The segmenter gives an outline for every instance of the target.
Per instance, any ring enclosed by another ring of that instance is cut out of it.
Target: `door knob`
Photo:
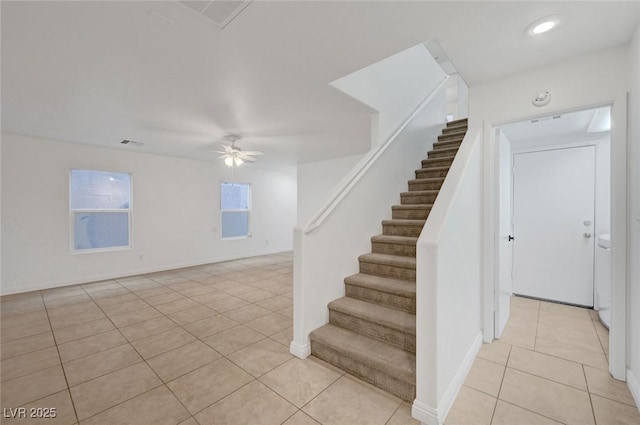
[[[509,235],[508,236],[508,241],[511,241],[515,239],[513,236]]]
[[[592,234],[588,232],[584,232],[586,233],[583,233],[583,236],[586,238],[591,238]]]

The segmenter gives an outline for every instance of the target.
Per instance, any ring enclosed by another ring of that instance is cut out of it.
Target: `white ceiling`
[[[610,117],[610,107],[605,107],[576,111],[506,124],[500,127],[507,137],[513,148],[536,145],[545,146],[601,137],[610,133],[609,131],[590,131],[590,127],[598,111]]]
[[[2,1],[2,131],[197,159],[216,159],[216,154],[202,149],[215,146],[227,131],[245,135],[241,148],[265,151],[262,166],[276,167],[364,152],[369,146],[371,110],[330,87],[329,82],[421,42],[436,38],[469,86],[567,58],[626,43],[637,24],[640,8],[639,2],[372,2],[304,1],[272,2],[255,0],[223,29],[175,1],[72,1],[16,2]],[[559,28],[536,39],[525,34],[526,25],[539,17],[558,13],[564,20]],[[118,143],[124,138],[145,143],[141,148],[124,147]]]

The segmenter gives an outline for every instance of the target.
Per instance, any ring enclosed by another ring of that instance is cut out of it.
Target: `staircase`
[[[329,302],[329,323],[313,331],[310,335],[312,354],[406,401],[411,401],[415,398],[416,306],[416,243],[439,191],[467,130],[467,118],[448,123],[419,169],[415,171],[416,179],[408,181],[409,191],[400,194],[401,204],[392,206],[392,220],[382,220],[383,234],[371,237],[372,252],[359,257],[360,273],[345,278],[345,297]]]

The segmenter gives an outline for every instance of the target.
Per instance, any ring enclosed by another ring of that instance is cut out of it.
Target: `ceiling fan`
[[[252,156],[257,156],[264,155],[264,153],[259,151],[244,151],[234,144],[243,137],[237,134],[229,133],[222,138],[230,144],[222,144],[223,151],[215,151],[218,153],[222,154],[218,159],[224,159],[225,164],[230,167],[239,166],[245,162],[254,162],[258,160]]]

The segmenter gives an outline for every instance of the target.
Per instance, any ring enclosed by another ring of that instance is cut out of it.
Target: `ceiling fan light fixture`
[[[236,166],[240,166],[244,162],[241,158],[237,157],[235,157],[234,160],[234,162]]]
[[[226,165],[232,168],[233,164],[233,158],[230,156],[229,156],[224,159],[225,166]]]

